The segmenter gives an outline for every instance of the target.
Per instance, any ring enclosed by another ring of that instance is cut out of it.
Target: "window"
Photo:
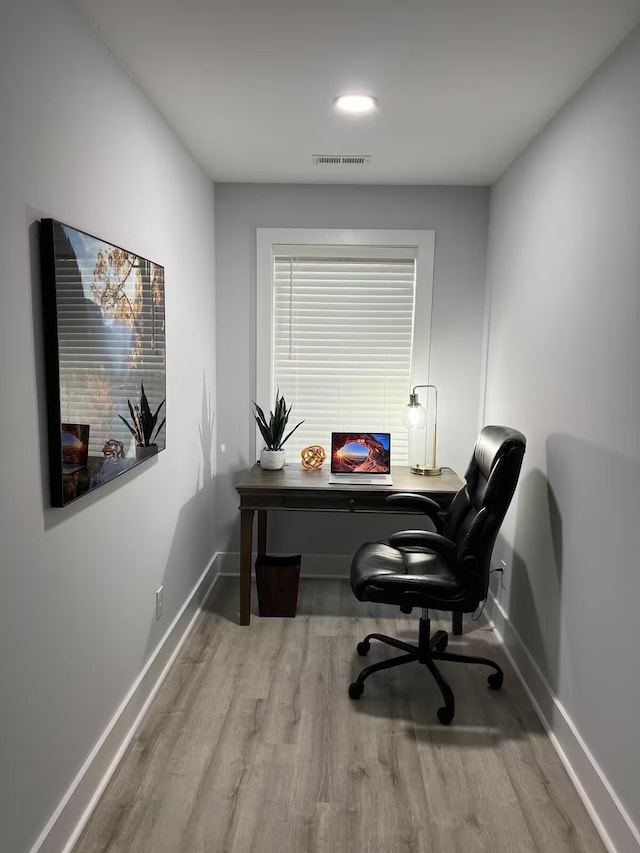
[[[300,420],[306,421],[287,442],[288,462],[297,462],[301,448],[312,443],[328,447],[332,430],[386,431],[392,434],[392,464],[407,464],[407,430],[402,425],[402,411],[412,385],[428,381],[428,363],[434,247],[433,231],[320,231],[313,229],[258,229],[257,258],[258,285],[257,306],[257,402],[266,410],[272,407],[277,387],[293,407],[290,428]]]

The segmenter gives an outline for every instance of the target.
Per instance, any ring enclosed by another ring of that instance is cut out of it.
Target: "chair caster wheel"
[[[370,650],[370,641],[363,641],[358,643],[356,648],[358,655],[362,656],[366,656]]]
[[[439,632],[442,636],[437,636],[437,640],[433,647],[436,651],[440,652],[444,652],[448,645],[448,637],[447,633],[443,631],[444,632]]]
[[[349,695],[351,699],[356,699],[360,698],[362,694],[364,689],[364,685],[356,681],[350,684],[348,689]]]
[[[487,680],[489,688],[495,690],[500,689],[503,683],[503,679],[504,677],[502,672],[495,672],[488,676]]]
[[[445,706],[437,709],[437,716],[440,722],[444,725],[449,725],[453,719],[454,715],[454,710]]]

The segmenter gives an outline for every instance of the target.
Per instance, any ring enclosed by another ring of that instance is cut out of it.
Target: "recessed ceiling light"
[[[334,105],[339,111],[358,114],[370,112],[376,108],[377,102],[373,96],[359,93],[352,93],[338,96],[334,101]]]

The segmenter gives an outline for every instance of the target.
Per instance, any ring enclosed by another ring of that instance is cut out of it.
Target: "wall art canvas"
[[[122,419],[131,420],[131,411],[140,406],[142,386],[153,413],[166,401],[166,381],[164,268],[160,264],[54,219],[40,220],[41,274],[42,278],[51,495],[52,506],[62,506],[108,482],[166,447],[166,405],[162,405],[161,427],[153,437],[153,454],[136,452],[136,440]],[[70,460],[73,453],[80,454],[80,444],[86,448],[85,463]]]

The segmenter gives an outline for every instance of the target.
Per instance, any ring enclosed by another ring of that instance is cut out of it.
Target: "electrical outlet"
[[[159,620],[161,618],[163,611],[163,592],[164,588],[162,585],[156,592],[156,620]]]
[[[225,453],[226,451],[226,445],[227,444],[223,443],[220,445],[220,449],[221,453]]]

